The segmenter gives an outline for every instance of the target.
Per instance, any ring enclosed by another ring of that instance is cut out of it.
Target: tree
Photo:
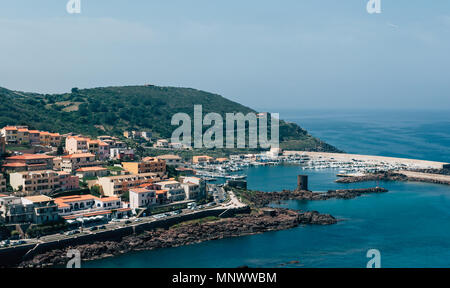
[[[64,154],[64,147],[63,149],[62,145],[59,145],[57,149],[57,155],[59,156]]]
[[[90,192],[93,195],[98,197],[102,195],[101,192],[101,187],[97,185],[95,185],[91,187]]]
[[[71,93],[74,94],[78,94],[79,93],[79,89],[76,87],[75,87],[71,89]]]

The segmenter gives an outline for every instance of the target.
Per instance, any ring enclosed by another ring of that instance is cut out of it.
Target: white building
[[[185,190],[178,181],[170,180],[169,181],[165,181],[156,183],[154,185],[159,189],[168,191],[167,196],[168,200],[172,202],[185,200],[186,197]]]
[[[181,183],[189,184],[189,183],[198,185],[199,187],[199,194],[194,197],[197,198],[197,199],[206,197],[206,182],[202,179],[198,177],[192,176],[183,176],[178,178]],[[196,195],[196,191],[188,192],[193,194],[191,195]],[[195,189],[194,186],[192,189],[196,190]],[[193,198],[188,198],[191,199]]]
[[[131,209],[142,208],[157,204],[156,197],[156,191],[147,189],[145,188],[136,188],[134,189],[130,189],[129,191],[130,207]]]
[[[166,163],[166,165],[173,166],[177,167],[182,165],[183,164],[182,159],[180,156],[176,155],[166,154],[168,155],[161,155],[156,157],[157,159],[164,160]]]
[[[55,202],[58,206],[58,211],[59,215],[64,216],[80,213],[87,212],[87,211],[92,212],[97,211],[117,209],[122,208],[121,200],[117,197],[105,197],[101,198],[91,195],[74,195],[70,196],[67,196],[55,198]]]
[[[169,142],[167,140],[163,139],[159,139],[159,141],[158,139],[155,145],[155,147],[160,148],[169,148]]]
[[[202,194],[200,188],[201,187],[197,184],[192,183],[188,182],[189,183],[181,183],[181,188],[182,186],[185,191],[186,199],[191,200],[195,200],[200,198]]]

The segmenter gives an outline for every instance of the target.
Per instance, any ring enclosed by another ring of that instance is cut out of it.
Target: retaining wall
[[[62,249],[66,247],[90,243],[100,241],[119,240],[123,237],[136,233],[140,233],[146,231],[158,228],[168,228],[176,224],[186,221],[212,216],[218,217],[221,213],[222,218],[227,217],[231,217],[237,214],[250,213],[250,209],[247,205],[246,207],[230,209],[213,209],[195,212],[190,214],[186,214],[158,220],[146,223],[138,223],[131,226],[124,227],[111,230],[100,231],[92,234],[82,235],[75,235],[69,238],[37,244],[31,244],[0,249],[0,267],[14,266],[18,264],[22,261],[44,252],[56,249]]]

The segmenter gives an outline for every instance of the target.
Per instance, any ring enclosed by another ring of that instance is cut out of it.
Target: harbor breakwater
[[[138,251],[181,246],[219,239],[249,235],[272,231],[283,230],[293,228],[303,224],[329,225],[338,222],[333,216],[316,212],[301,212],[284,209],[270,209],[269,211],[259,210],[258,212],[254,211],[250,214],[242,214],[229,218],[214,219],[209,222],[194,221],[191,223],[187,222],[167,228],[152,229],[148,231],[115,237],[83,244],[79,243],[50,250],[47,247],[46,252],[36,254],[32,257],[19,262],[14,266],[23,267],[45,267],[57,265],[64,265],[68,262],[67,252],[72,249],[77,249],[80,253],[82,261],[94,260],[118,255],[133,251]]]
[[[421,182],[437,184],[450,185],[450,175],[442,173],[440,174],[433,174],[424,172],[408,171],[386,171],[382,172],[374,173],[369,173],[361,176],[357,176],[347,177],[336,180],[337,183],[352,183],[372,181],[406,181]],[[442,169],[438,171],[443,171]]]
[[[304,200],[315,201],[333,199],[331,198],[340,199],[352,199],[360,196],[364,194],[381,193],[385,193],[389,190],[379,187],[375,187],[373,188],[353,189],[331,190],[324,192],[317,192],[297,190],[284,190],[280,192],[272,192],[250,191],[236,191],[237,194],[258,207],[263,207],[268,205],[271,203],[278,203],[282,201],[293,200]]]

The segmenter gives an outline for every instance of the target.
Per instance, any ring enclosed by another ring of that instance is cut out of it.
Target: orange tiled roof
[[[146,193],[151,192],[151,190],[144,188],[133,188],[135,189],[130,189],[130,192],[138,193],[138,194],[142,193]]]
[[[78,154],[72,154],[64,156],[62,156],[62,158],[69,159],[78,158],[91,157],[95,157],[95,155],[90,153],[80,153]]]
[[[96,166],[94,167],[85,167],[77,169],[76,172],[86,172],[99,171],[103,171],[107,170],[107,168]]]
[[[26,160],[43,159],[52,159],[55,157],[42,154],[22,154],[24,155],[19,155],[6,158],[6,160]]]
[[[25,167],[28,165],[24,163],[8,163],[3,165],[5,167]]]
[[[77,136],[70,136],[68,137],[69,139],[72,138],[78,141],[89,141],[90,139],[85,137]]]
[[[39,196],[35,196],[23,197],[26,199],[34,203],[38,203],[43,202],[52,201],[53,199],[47,196],[43,195],[37,195]]]
[[[57,203],[58,208],[68,208],[71,206],[62,202],[56,202],[55,200],[56,205]]]
[[[144,183],[138,186],[140,188],[147,188],[145,187],[153,186],[153,182],[157,182],[155,180],[151,179],[148,180],[149,183]]]
[[[97,200],[104,202],[108,202],[119,201],[119,198],[114,196],[110,196],[110,197],[97,198]]]
[[[94,200],[98,198],[92,195],[73,195],[71,196],[66,196],[55,198],[55,203],[68,203],[81,201],[92,200]]]

